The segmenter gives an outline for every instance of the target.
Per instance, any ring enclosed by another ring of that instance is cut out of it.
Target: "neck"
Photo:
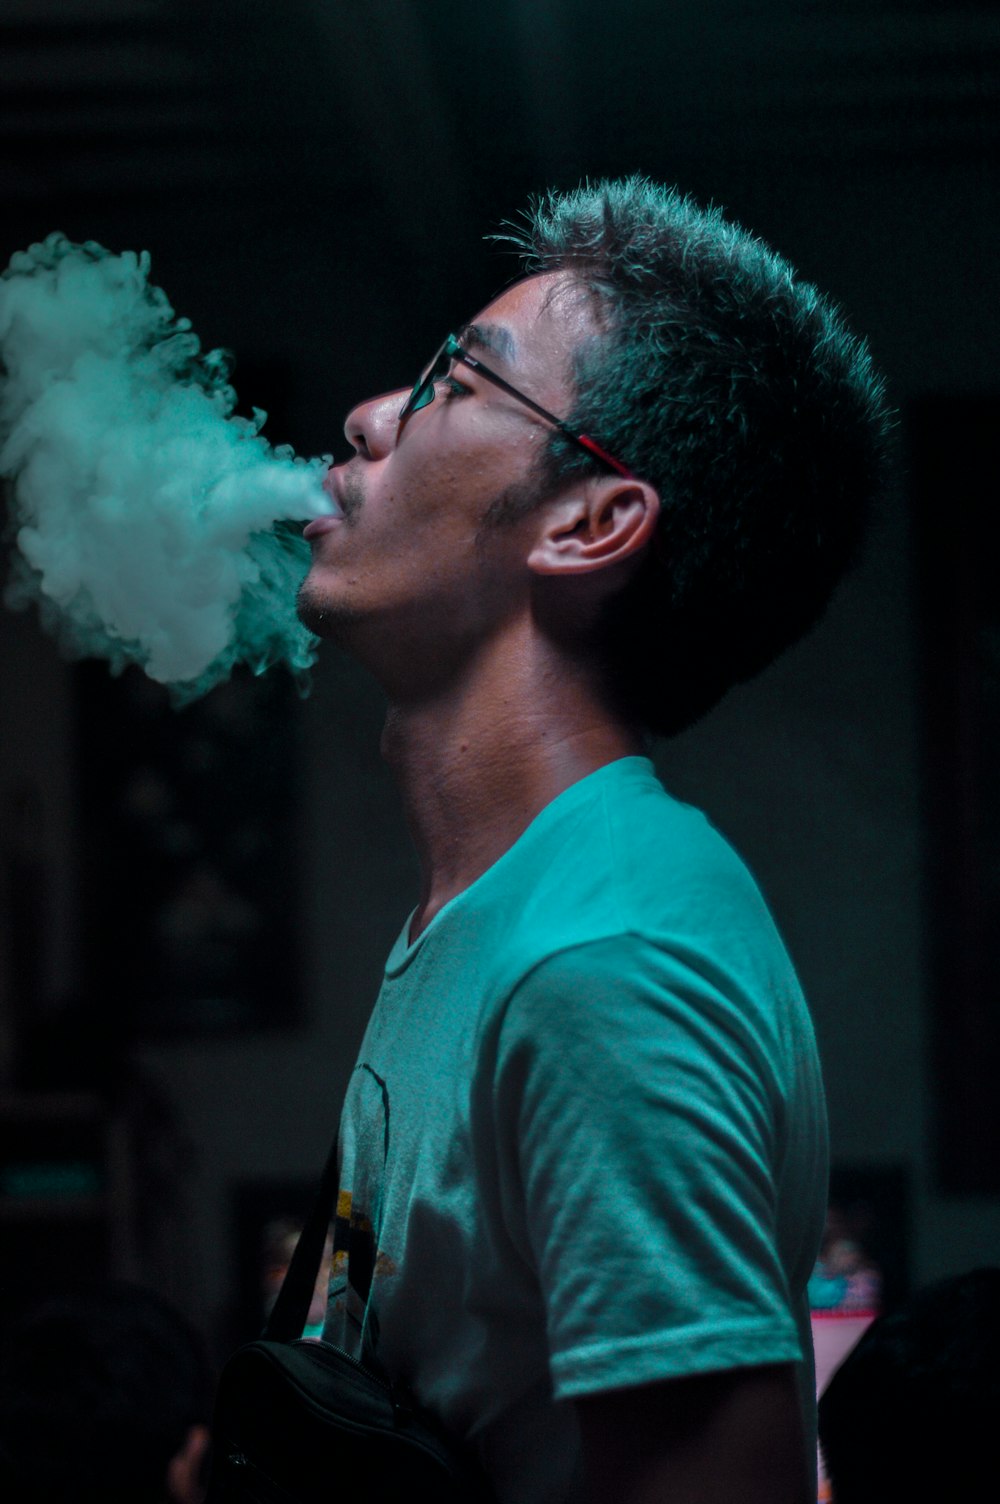
[[[547,644],[542,651],[501,652],[425,700],[390,704],[381,749],[400,786],[421,869],[421,898],[410,930],[413,939],[445,903],[465,889],[507,851],[537,814],[562,791],[609,762],[642,751],[641,737],[611,712],[583,668]]]

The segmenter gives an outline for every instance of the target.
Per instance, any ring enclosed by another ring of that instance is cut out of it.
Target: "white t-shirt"
[[[570,1397],[659,1379],[765,1363],[799,1362],[806,1436],[814,1450],[815,1418],[806,1287],[824,1221],[827,1161],[825,1110],[813,1029],[791,965],[753,878],[701,814],[667,795],[644,757],[609,763],[556,798],[498,862],[440,912],[411,946],[408,923],[392,951],[345,1102],[340,1137],[341,1175],[326,1339],[379,1364],[479,1452],[502,1504],[553,1504],[573,1497],[580,1441]]]

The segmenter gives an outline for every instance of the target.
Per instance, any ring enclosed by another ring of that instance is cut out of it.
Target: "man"
[[[877,471],[886,416],[867,355],[821,299],[758,241],[674,193],[637,178],[543,200],[524,234],[529,271],[451,339],[409,395],[391,391],[353,409],[345,428],[356,454],[328,480],[343,515],[308,525],[314,558],[299,601],[304,621],[349,650],[376,675],[389,700],[382,747],[401,787],[423,874],[418,903],[392,952],[346,1100],[328,1339],[381,1366],[477,1450],[499,1499],[514,1504],[578,1500],[806,1501],[815,1439],[806,1286],[824,1220],[826,1151],[823,1097],[811,1026],[793,972],[751,876],[702,816],[666,795],[645,756],[648,735],[682,730],[814,622],[853,552]]]

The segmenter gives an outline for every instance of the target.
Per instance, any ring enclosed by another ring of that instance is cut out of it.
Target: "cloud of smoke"
[[[78,245],[55,233],[14,258],[0,279],[0,473],[10,481],[10,517],[16,546],[6,598],[15,608],[37,603],[42,621],[71,655],[104,657],[115,672],[134,662],[184,700],[200,695],[243,663],[258,673],[280,661],[302,677],[315,657],[315,640],[295,616],[295,592],[308,565],[309,549],[290,520],[329,514],[334,505],[320,483],[328,460],[295,458],[287,445],[274,450],[259,432],[266,414],[237,417],[225,352],[203,353],[188,320],[176,316],[163,291],[148,282],[148,253],[114,255],[94,243]]]

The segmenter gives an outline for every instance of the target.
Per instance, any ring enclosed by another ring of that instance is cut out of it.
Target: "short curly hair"
[[[819,619],[839,578],[856,558],[869,506],[884,476],[891,417],[866,344],[847,329],[836,307],[755,236],[676,190],[635,175],[533,200],[522,226],[507,227],[529,273],[567,271],[589,294],[602,332],[577,350],[573,374],[577,393],[569,425],[586,432],[658,489],[663,508],[652,545],[630,584],[611,602],[604,625],[610,681],[625,713],[657,735],[677,734],[706,713],[735,684],[754,676]],[[544,487],[551,489],[594,462],[554,429],[542,462]]]

